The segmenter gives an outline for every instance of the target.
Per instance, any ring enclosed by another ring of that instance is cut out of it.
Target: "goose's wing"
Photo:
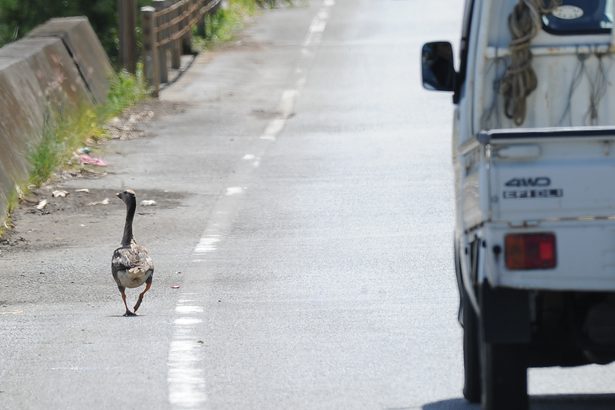
[[[153,262],[146,248],[133,242],[130,246],[118,248],[114,251],[112,259],[112,267],[118,270],[128,270],[139,266],[148,267],[148,270],[154,268]]]
[[[146,249],[133,243],[129,246],[116,249],[113,255],[112,262],[112,274],[118,286],[133,288],[141,285],[153,275],[154,265]]]
[[[112,257],[112,272],[115,278],[117,272],[122,271],[126,271],[130,269],[135,266],[135,255],[131,251],[129,247],[122,247],[115,250]]]
[[[147,249],[144,247],[133,242],[131,245],[131,253],[134,257],[132,261],[133,265],[129,269],[130,272],[134,274],[145,274],[149,272],[153,273],[154,265],[152,260]]]

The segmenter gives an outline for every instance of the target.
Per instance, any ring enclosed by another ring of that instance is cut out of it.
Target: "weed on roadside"
[[[123,111],[124,109],[133,105],[145,98],[147,94],[147,89],[143,77],[142,65],[139,65],[136,76],[131,74],[125,70],[120,71],[111,81],[111,85],[106,104],[99,108],[98,118],[103,122]]]
[[[107,102],[99,107],[94,107],[84,104],[83,108],[74,113],[67,115],[63,113],[51,113],[46,117],[41,141],[28,157],[32,168],[28,186],[38,187],[47,181],[52,174],[69,160],[76,149],[90,142],[105,138],[103,126],[106,121],[126,108],[133,105],[144,98],[146,94],[142,79],[134,76],[124,70],[112,79]]]
[[[220,7],[216,12],[205,17],[205,31],[204,36],[195,28],[193,33],[195,42],[195,49],[205,49],[213,47],[217,44],[229,41],[233,39],[235,33],[241,28],[248,17],[256,14],[259,8],[275,8],[283,4],[289,6],[294,5],[296,0],[230,0],[226,3],[226,7]]]

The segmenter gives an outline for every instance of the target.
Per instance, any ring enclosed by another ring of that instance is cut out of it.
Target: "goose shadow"
[[[615,409],[615,394],[576,394],[572,395],[538,395],[530,397],[530,410],[610,410]],[[422,406],[422,410],[479,410],[481,405],[475,404],[471,404],[461,398],[457,398],[429,403]]]

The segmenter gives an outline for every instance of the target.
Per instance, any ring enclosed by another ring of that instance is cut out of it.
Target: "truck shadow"
[[[422,410],[479,410],[481,405],[474,405],[469,403],[463,399],[450,399],[426,404],[422,408]]]
[[[615,409],[615,394],[585,394],[583,395],[551,395],[531,396],[530,403],[531,410],[610,410]],[[459,399],[450,399],[426,404],[421,408],[424,410],[480,410],[480,405],[471,404],[461,398]]]

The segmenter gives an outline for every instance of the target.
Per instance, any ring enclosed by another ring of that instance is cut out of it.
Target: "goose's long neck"
[[[126,204],[127,208],[127,212],[122,241],[122,246],[129,246],[133,237],[132,226],[136,208],[136,202],[133,198],[133,200]]]

